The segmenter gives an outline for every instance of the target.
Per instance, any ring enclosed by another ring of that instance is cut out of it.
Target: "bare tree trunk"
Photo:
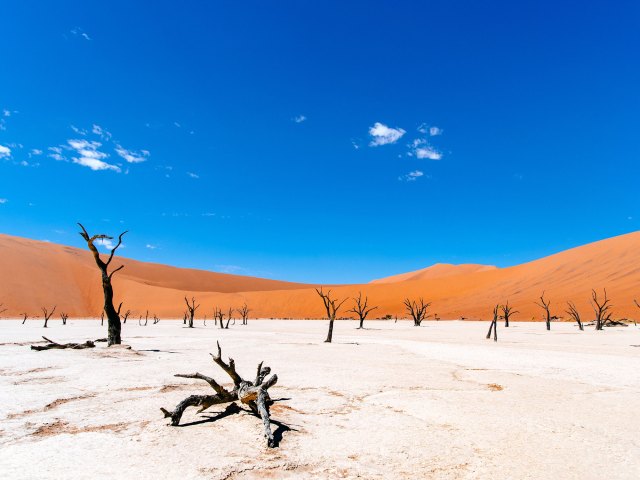
[[[329,321],[329,328],[327,336],[325,343],[331,343],[332,341],[333,328],[335,319],[338,311],[342,304],[347,300],[346,298],[336,305],[336,299],[331,299],[331,290],[327,290],[326,295],[323,291],[322,287],[319,289],[316,288],[316,291],[323,301]]]
[[[82,224],[78,224],[83,231],[79,233],[86,241],[89,249],[92,253],[95,261],[101,273],[104,298],[104,306],[103,311],[106,313],[108,321],[108,345],[121,344],[121,325],[119,313],[115,308],[113,304],[113,289],[111,281],[114,274],[125,266],[123,265],[115,269],[109,274],[108,269],[116,251],[122,243],[122,238],[127,232],[120,233],[116,246],[112,249],[107,262],[102,261],[99,253],[94,244],[94,240],[112,240],[113,238],[103,234],[90,237],[86,230]]]

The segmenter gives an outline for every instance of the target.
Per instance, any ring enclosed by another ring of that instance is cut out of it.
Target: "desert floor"
[[[542,323],[516,323],[507,329],[500,326],[498,343],[484,339],[489,322],[428,322],[417,328],[406,322],[367,322],[367,330],[355,330],[356,322],[336,321],[333,344],[324,344],[327,321],[254,321],[222,331],[198,321],[197,329],[184,328],[181,322],[165,321],[144,327],[130,321],[123,327],[123,339],[132,349],[108,348],[102,343],[92,350],[31,352],[28,345],[44,335],[57,341],[79,341],[104,337],[107,329],[94,320],[72,320],[64,327],[58,318],[45,330],[39,321],[0,321],[0,477],[10,479],[42,478],[231,479],[268,478],[345,478],[640,479],[640,327],[611,328],[599,333],[588,327],[583,333],[571,324],[554,324],[548,333]],[[180,427],[169,427],[159,407],[171,408],[189,394],[211,392],[206,382],[172,377],[174,373],[202,372],[226,383],[229,379],[209,358],[219,339],[225,357],[232,356],[241,375],[251,379],[261,359],[277,373],[280,381],[269,392],[276,401],[271,412],[280,446],[266,449],[260,419],[244,412],[224,416],[224,405],[196,414],[196,409],[188,409]]]

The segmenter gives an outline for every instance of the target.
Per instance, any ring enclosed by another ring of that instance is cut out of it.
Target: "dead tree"
[[[513,311],[513,307],[509,306],[508,300],[505,305],[501,305],[502,314],[501,316],[505,321],[505,327],[509,327],[509,320],[511,316],[517,313],[520,313],[517,311]]]
[[[186,325],[187,323],[187,315],[186,311],[184,312],[183,313],[183,324]]]
[[[498,310],[499,312],[500,305],[495,305],[494,309],[493,310],[493,319],[490,325],[489,331],[488,332],[486,336],[486,340],[487,339],[491,338],[491,334],[493,329],[494,341],[495,342],[497,342],[497,324],[499,317],[499,315]]]
[[[637,307],[640,308],[640,305],[636,299],[634,299],[634,302]],[[637,323],[634,319],[634,325],[636,325],[637,327]]]
[[[186,303],[188,312],[188,314],[186,318],[188,322],[188,327],[190,328],[194,328],[194,318],[196,311],[199,308],[200,304],[196,305],[195,303],[195,299],[196,298],[192,297],[191,305],[189,302],[186,296],[185,295],[184,299]]]
[[[206,322],[207,318],[205,314],[203,320],[203,325],[206,326]]]
[[[101,312],[101,326],[103,326],[104,322],[104,312],[105,311]]]
[[[347,297],[337,304],[336,305],[337,299],[331,299],[331,289],[324,293],[322,287],[319,289],[316,288],[316,291],[323,301],[329,321],[329,328],[327,338],[325,339],[325,343],[331,343],[332,341],[333,326],[338,310],[347,299]]]
[[[22,324],[26,324],[25,323],[28,318],[28,314],[26,313],[22,313],[23,319]]]
[[[578,311],[573,302],[567,302],[568,308],[569,309],[565,311],[578,325],[580,330],[583,331],[584,329],[579,312]]]
[[[113,304],[113,295],[112,278],[115,273],[125,267],[123,264],[109,273],[108,269],[116,251],[122,243],[123,236],[127,233],[126,231],[120,234],[116,245],[112,248],[109,256],[106,262],[101,259],[99,252],[94,244],[95,240],[111,240],[114,238],[103,234],[90,236],[82,224],[78,224],[82,229],[81,235],[87,243],[89,249],[92,253],[96,263],[101,273],[104,298],[104,310],[108,319],[108,345],[121,344],[121,325],[119,313],[115,308]]]
[[[143,316],[140,316],[139,321],[139,325],[142,326],[147,326],[148,322],[148,318],[149,312],[147,309],[145,316],[145,322],[143,325],[141,321],[142,317]]]
[[[47,328],[47,325],[50,318],[52,316],[56,309],[56,306],[54,306],[52,310],[49,312],[46,307],[41,307],[42,313],[43,311],[44,321],[44,328]]]
[[[545,315],[546,329],[549,330],[551,329],[551,321],[552,317],[550,313],[549,304],[550,306],[550,300],[545,300],[544,295],[545,292],[543,290],[539,303],[538,301],[534,302],[535,304],[539,306],[545,311]]]
[[[408,313],[410,314],[414,321],[414,326],[421,326],[422,321],[429,317],[427,314],[427,310],[431,303],[429,302],[425,303],[422,297],[419,298],[419,303],[414,300],[412,302],[409,298],[405,298],[404,304]]]
[[[223,321],[225,317],[225,315],[220,308],[216,307],[214,310],[214,317],[216,321],[216,324],[220,323],[219,324],[221,329],[225,329]]]
[[[122,316],[122,320],[125,325],[126,323],[128,318],[131,314],[132,313],[131,310],[127,310]]]
[[[352,309],[346,311],[354,313],[358,315],[359,321],[359,325],[358,329],[362,329],[365,320],[370,312],[378,308],[377,306],[372,307],[368,308],[368,297],[365,297],[363,302],[361,291],[359,292],[358,297],[354,297],[353,299],[356,303]]]
[[[277,383],[277,378],[275,374],[266,379],[272,370],[268,367],[263,367],[262,361],[258,366],[255,381],[246,381],[236,372],[234,360],[230,357],[227,364],[221,357],[221,348],[218,342],[217,347],[218,351],[216,355],[211,354],[214,362],[227,373],[233,382],[233,389],[229,390],[220,385],[212,378],[199,373],[187,374],[175,374],[176,377],[197,379],[206,381],[216,393],[212,395],[190,395],[183,400],[171,411],[161,408],[165,418],[171,418],[171,426],[179,425],[183,412],[190,406],[200,407],[198,413],[203,411],[213,406],[238,401],[248,406],[255,415],[261,417],[264,427],[264,434],[267,440],[267,447],[274,448],[276,444],[271,428],[269,407],[272,403],[267,390]]]
[[[66,312],[61,312],[60,314],[63,325],[66,325],[68,317],[68,314],[64,313]]]
[[[159,317],[156,317],[158,316],[154,314],[153,321],[153,325],[156,325],[160,321]]]
[[[610,300],[607,296],[606,288],[604,291],[604,299],[600,300],[595,290],[592,290],[592,297],[591,304],[594,310],[596,317],[596,330],[603,330],[603,328],[609,321],[610,323],[612,313],[611,312],[612,305],[610,304]]]
[[[94,348],[96,344],[92,341],[87,341],[81,344],[75,343],[60,344],[49,339],[43,336],[42,338],[48,342],[50,342],[46,345],[31,345],[30,349],[38,351],[54,349],[77,349]]]
[[[233,315],[234,309],[230,307],[228,311],[228,316],[225,328],[228,329],[230,321],[233,320],[233,324],[231,325],[235,325],[235,318],[233,318]]]
[[[242,325],[247,325],[248,323],[248,318],[250,310],[245,302],[242,307],[238,309],[238,313],[240,314],[242,321]]]

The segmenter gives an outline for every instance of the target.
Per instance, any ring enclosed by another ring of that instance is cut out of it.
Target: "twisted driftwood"
[[[267,440],[267,446],[271,448],[276,446],[271,427],[269,413],[269,405],[272,403],[267,390],[277,382],[277,375],[273,375],[267,379],[266,378],[272,370],[268,367],[263,367],[262,361],[258,366],[254,382],[245,380],[236,372],[234,359],[230,358],[227,364],[221,357],[221,347],[217,341],[217,355],[210,354],[214,362],[224,370],[232,380],[234,385],[232,390],[228,390],[220,385],[212,378],[199,373],[187,374],[176,374],[175,377],[200,379],[206,381],[216,393],[212,395],[190,395],[180,402],[172,412],[162,408],[161,409],[166,418],[171,418],[171,426],[177,426],[186,408],[193,406],[199,406],[198,414],[214,405],[234,402],[238,400],[249,407],[253,413],[261,417],[264,425],[264,433]]]
[[[95,346],[95,342],[89,340],[84,343],[73,343],[61,344],[53,341],[43,336],[42,338],[48,342],[50,342],[46,345],[31,345],[31,349],[38,351],[53,349],[77,349],[94,348]]]

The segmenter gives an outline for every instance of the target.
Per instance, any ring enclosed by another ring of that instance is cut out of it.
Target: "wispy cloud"
[[[443,131],[440,127],[434,126],[430,126],[425,123],[422,123],[417,129],[420,133],[427,134],[427,133],[431,136],[437,136],[442,135]]]
[[[75,133],[79,135],[85,136],[87,135],[87,131],[83,129],[81,129],[73,125],[70,125],[71,130]]]
[[[83,29],[79,27],[76,27],[70,31],[74,36],[78,36],[85,39],[86,40],[90,42],[91,38]]]
[[[29,155],[32,156],[38,156],[43,154],[43,151],[39,149],[32,149]]]
[[[301,123],[303,122],[308,118],[304,115],[298,115],[294,117],[293,118],[292,120],[296,123]]]
[[[200,178],[199,175],[196,174],[191,172],[187,172],[187,175],[191,178],[198,179]]]
[[[0,159],[5,158],[10,158],[11,156],[11,150],[10,148],[6,146],[0,145]]]
[[[146,150],[142,150],[138,152],[130,150],[125,149],[120,144],[116,144],[115,150],[117,154],[127,161],[129,163],[140,163],[146,161],[150,155],[150,152]]]
[[[4,109],[2,111],[2,116],[6,117],[10,117],[12,113],[10,110]]]
[[[369,133],[372,138],[371,142],[368,144],[371,146],[379,146],[396,143],[406,132],[403,128],[392,128],[377,121],[373,126],[369,128]]]
[[[111,250],[115,247],[115,245],[112,239],[98,239],[98,245],[102,246],[105,249],[110,251]]]
[[[72,139],[68,141],[70,148],[74,150],[77,156],[72,158],[72,162],[89,168],[95,171],[108,170],[112,170],[117,172],[121,171],[120,167],[116,165],[110,164],[104,161],[109,155],[99,150],[102,144],[99,142],[93,141],[89,141],[82,139]]]
[[[92,133],[99,136],[104,139],[106,140],[110,140],[112,138],[112,134],[108,131],[100,126],[96,124],[92,124]]]
[[[158,248],[156,245],[150,244],[146,244],[145,246],[147,249],[154,250]]]
[[[173,123],[175,127],[180,128],[181,128],[181,124],[178,122],[174,121]]]
[[[443,154],[430,145],[426,140],[422,139],[416,139],[409,145],[410,151],[406,154],[409,156],[414,156],[419,159],[440,160],[443,156]]]
[[[415,181],[416,179],[424,176],[423,172],[419,170],[414,170],[416,171],[412,171],[407,174],[398,177],[398,180],[403,181]]]
[[[0,205],[6,204],[9,201],[5,198],[0,198]]]

